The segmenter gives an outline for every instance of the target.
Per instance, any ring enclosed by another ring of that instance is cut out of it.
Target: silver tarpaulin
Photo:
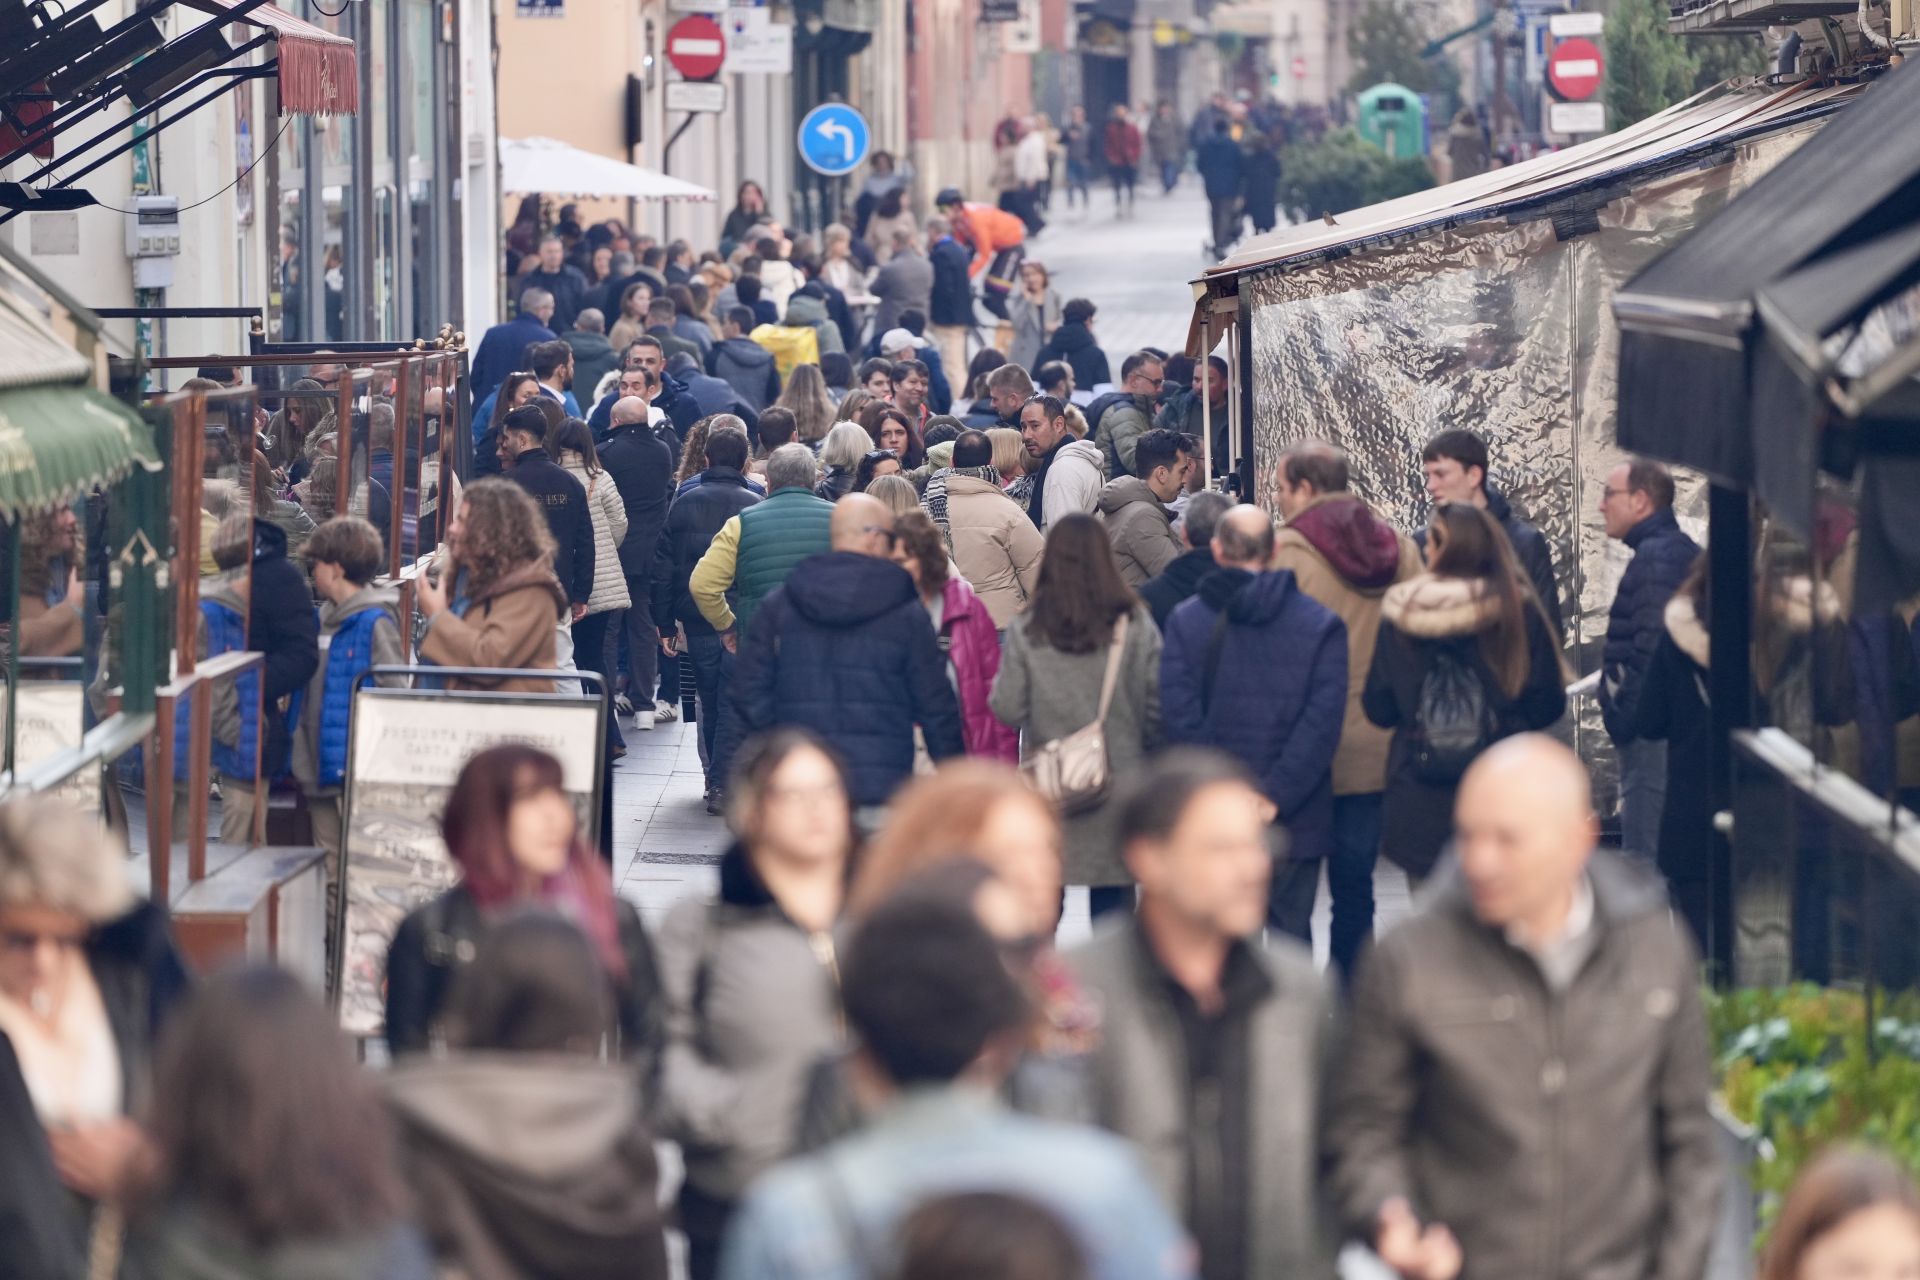
[[[1415,234],[1410,240],[1296,268],[1247,273],[1238,285],[1251,310],[1256,493],[1270,503],[1278,454],[1291,443],[1324,438],[1349,452],[1356,492],[1409,532],[1423,525],[1428,512],[1419,456],[1423,442],[1441,429],[1465,426],[1489,437],[1493,483],[1550,538],[1569,630],[1567,659],[1575,675],[1597,668],[1610,603],[1627,554],[1606,538],[1597,511],[1607,472],[1622,456],[1613,444],[1617,337],[1611,309],[1614,291],[1656,255],[1811,135],[1812,123],[1737,144],[1728,162],[1645,184],[1605,205],[1563,241],[1549,217],[1514,223],[1490,221]],[[1603,806],[1611,809],[1614,771],[1596,703],[1584,696],[1574,708],[1575,743],[1594,768]],[[1678,512],[1691,533],[1705,539],[1705,487],[1683,477]]]

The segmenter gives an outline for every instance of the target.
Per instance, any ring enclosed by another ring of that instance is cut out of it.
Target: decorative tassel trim
[[[359,110],[359,83],[356,51],[353,45],[306,38],[282,33],[277,38],[281,108],[286,112],[313,115],[352,115]]]

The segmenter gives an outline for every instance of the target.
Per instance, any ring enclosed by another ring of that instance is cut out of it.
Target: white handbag
[[[1087,726],[1037,747],[1020,768],[1034,789],[1065,815],[1074,815],[1097,807],[1107,796],[1111,782],[1110,765],[1104,727],[1116,684],[1130,617],[1123,615],[1114,624],[1096,718]]]

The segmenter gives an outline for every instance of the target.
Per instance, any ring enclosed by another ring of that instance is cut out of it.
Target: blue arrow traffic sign
[[[872,138],[868,123],[858,111],[844,104],[827,103],[810,110],[800,124],[797,141],[801,157],[809,167],[824,175],[837,176],[849,173],[865,160],[870,150]]]

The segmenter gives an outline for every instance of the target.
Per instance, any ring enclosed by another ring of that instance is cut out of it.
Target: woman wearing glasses
[[[149,1141],[130,1116],[146,1094],[155,1032],[186,988],[187,978],[161,909],[135,900],[128,887],[124,850],[111,844],[98,822],[54,800],[29,796],[0,805],[0,1135],[0,1198],[7,1225],[0,1233],[0,1276],[86,1276],[94,1234],[115,1232],[113,1206],[147,1156]]]

